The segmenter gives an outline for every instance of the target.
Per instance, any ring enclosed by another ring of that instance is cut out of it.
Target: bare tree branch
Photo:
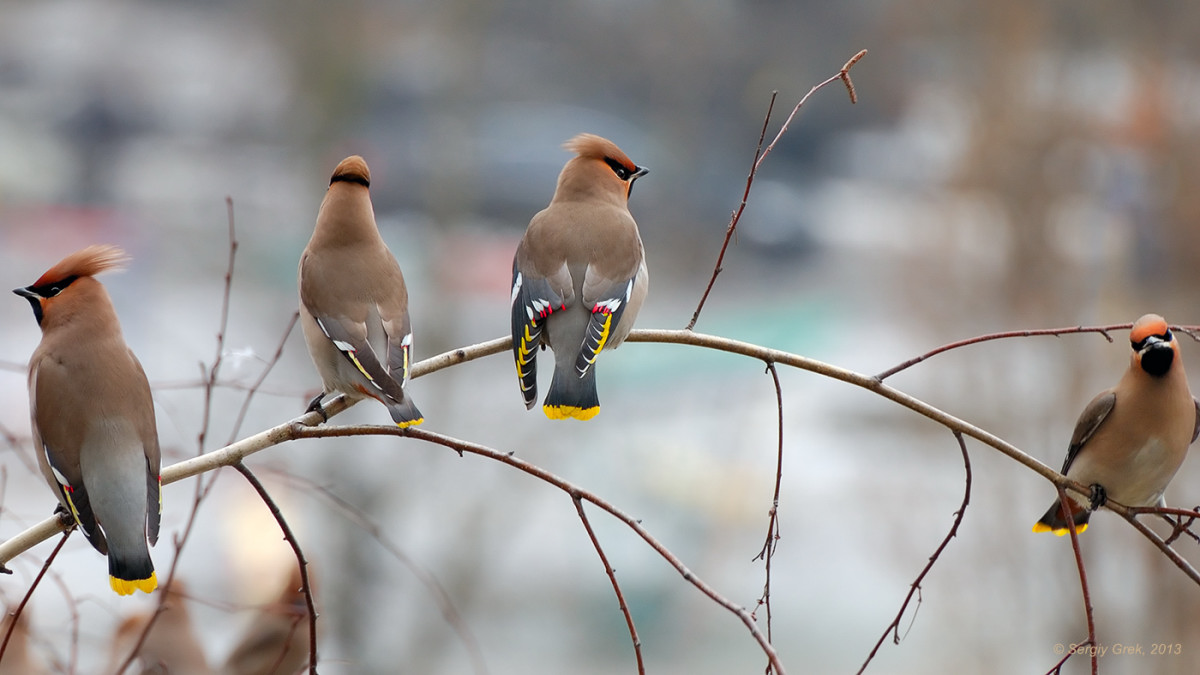
[[[968,452],[962,433],[954,430],[954,435],[962,454],[965,470],[965,479],[964,494],[960,507],[954,514],[954,519],[950,530],[930,557],[927,563],[913,582],[896,616],[886,628],[857,673],[863,673],[873,659],[889,633],[893,633],[893,643],[898,645],[901,639],[899,628],[903,616],[915,593],[917,597],[918,609],[921,602],[921,584],[950,542],[957,534],[958,529],[965,515],[965,511],[969,503],[972,483],[972,471]]]
[[[999,339],[1048,335],[1057,337],[1066,334],[1092,332],[1102,334],[1111,344],[1114,340],[1110,334],[1111,331],[1131,328],[1132,324],[1126,323],[1106,326],[1086,327],[1081,326],[1045,329],[1012,331],[1006,331],[982,335],[946,344],[906,361],[880,373],[874,377],[881,381],[939,354],[955,349],[966,346]]]
[[[1079,543],[1077,527],[1072,516],[1068,512],[1067,522],[1074,556],[1080,581],[1088,633],[1088,637],[1084,645],[1096,645],[1096,640],[1094,618],[1086,572]],[[1098,655],[1096,649],[1089,650],[1091,658],[1091,675],[1098,675]],[[1065,506],[1068,498],[1062,486],[1058,486],[1058,494],[1060,502]]]
[[[764,150],[763,143],[778,91],[772,93],[755,152],[755,157],[746,181],[740,204],[732,214],[712,275],[685,330],[693,329],[715,283],[717,276],[721,273],[724,257],[737,226],[748,203],[750,191],[760,166],[786,132],[801,108],[813,94],[835,81],[841,80],[846,85],[852,105],[857,99],[848,71],[866,54],[867,50],[861,50],[845,64],[837,74],[812,87],[799,101],[785,120],[774,138]]]
[[[765,579],[762,593],[756,605],[755,614],[758,606],[765,606],[767,619],[767,639],[773,642],[772,629],[772,611],[770,599],[771,581],[771,565],[780,535],[780,530],[778,513],[780,497],[784,451],[784,410],[781,383],[776,369],[773,363],[767,363],[766,371],[772,376],[777,402],[778,423],[777,438],[777,456],[776,473],[772,504],[769,513],[768,531],[762,548],[754,560],[764,560]],[[772,675],[772,665],[768,662],[765,671],[766,675]]]
[[[263,485],[249,468],[240,460],[233,466],[251,485],[274,517],[285,539],[293,550],[299,569],[302,590],[305,600],[308,614],[309,646],[309,675],[317,675],[317,646],[316,623],[317,615],[311,589],[307,567],[308,563],[298,541],[278,506]]]
[[[639,675],[645,675],[645,668],[641,648],[641,642],[633,618],[615,575],[615,570],[609,562],[585,512],[583,505],[583,496],[577,493],[571,495],[575,508],[600,559],[610,580],[618,600],[619,607],[625,619],[633,645]]]

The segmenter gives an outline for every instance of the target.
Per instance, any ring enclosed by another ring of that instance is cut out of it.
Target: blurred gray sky
[[[227,251],[225,196],[233,197],[240,245],[223,377],[243,385],[256,378],[296,307],[295,269],[333,165],[350,153],[368,159],[378,220],[409,281],[418,358],[506,334],[511,253],[529,217],[549,201],[568,137],[585,130],[609,137],[650,171],[630,200],[646,244],[653,283],[639,327],[683,327],[700,296],[743,185],[771,91],[779,91],[771,135],[799,97],[864,47],[871,52],[853,71],[860,104],[835,85],[813,97],[762,169],[723,273],[697,328],[874,373],[942,343],[993,330],[1125,322],[1151,310],[1192,324],[1200,272],[1200,193],[1190,187],[1200,153],[1200,5],[1161,2],[957,3],[938,0],[833,3],[714,0],[165,3],[56,1],[0,4],[0,250],[9,287],[24,286],[68,252],[97,241],[121,244],[135,257],[129,271],[103,278],[156,391],[160,429],[169,462],[194,454],[200,414],[199,363],[212,359]],[[314,483],[359,507],[417,564],[436,574],[479,641],[491,672],[630,673],[633,653],[609,583],[567,496],[504,467],[404,440],[296,442],[253,458],[300,533],[321,584],[323,672],[469,673],[468,654],[412,572],[320,498]],[[580,484],[636,516],[692,569],[737,603],[752,607],[763,586],[762,563],[752,563],[766,530],[776,452],[774,389],[759,363],[682,347],[633,343],[599,361],[603,414],[588,424],[556,424],[522,408],[510,359],[497,356],[412,382],[429,428],[510,451]],[[780,545],[773,569],[774,638],[785,663],[798,672],[855,671],[949,525],[962,495],[962,462],[951,434],[866,393],[803,373],[783,372],[786,456]],[[871,672],[1043,672],[1058,659],[1051,648],[1086,636],[1068,542],[1028,532],[1054,495],[1049,484],[973,443],[974,492],[962,529],[924,585],[920,612],[901,646],[884,645]],[[1095,392],[1115,382],[1128,359],[1122,337],[1072,336],[996,342],[940,356],[896,378],[894,385],[996,433],[1057,468],[1077,413]],[[1105,657],[1104,672],[1190,672],[1199,645],[1193,586],[1115,517],[1099,515],[1084,540],[1101,643],[1183,643],[1183,658]],[[765,661],[737,619],[698,594],[628,530],[597,513],[592,516],[638,623],[650,673],[754,673]],[[222,660],[254,605],[283,583],[290,555],[261,504],[237,476],[221,476],[181,562],[210,660]],[[74,600],[47,583],[32,601],[37,649],[65,664],[70,648],[61,626],[81,615],[80,672],[98,672],[114,624],[148,599],[119,600],[106,591],[99,556],[73,540],[55,567]],[[50,514],[54,498],[31,472],[23,372],[0,370],[0,423],[25,445],[4,451],[2,537]],[[319,383],[296,334],[242,427],[242,436],[297,416]],[[2,359],[21,365],[39,338],[25,301],[0,302]],[[169,486],[157,565],[168,567],[194,484]],[[17,575],[0,582],[5,599],[18,599],[49,549],[46,545],[14,562]],[[210,449],[228,436],[244,391],[221,389]],[[1167,496],[1178,507],[1198,502],[1196,463],[1186,463]],[[343,420],[386,423],[385,411],[365,402]],[[1198,345],[1182,345],[1195,372]]]

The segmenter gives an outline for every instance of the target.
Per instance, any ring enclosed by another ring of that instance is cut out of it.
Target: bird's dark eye
[[[40,297],[49,299],[56,296],[78,278],[73,275],[62,280],[41,286],[33,289]]]
[[[604,162],[611,168],[620,180],[624,181],[628,180],[632,174],[631,170],[616,160],[607,157]]]

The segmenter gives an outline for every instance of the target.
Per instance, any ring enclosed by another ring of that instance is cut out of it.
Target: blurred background
[[[640,328],[684,327],[710,275],[731,212],[739,202],[771,91],[780,92],[768,139],[797,100],[862,48],[871,53],[853,69],[858,105],[836,83],[812,98],[759,172],[741,227],[697,330],[787,350],[870,374],[949,341],[998,330],[1128,322],[1151,310],[1193,325],[1200,264],[1200,192],[1192,187],[1200,155],[1200,4],[1155,2],[964,3],[935,0],[839,3],[703,0],[155,2],[50,0],[0,3],[0,255],[7,288],[27,285],[65,254],[94,242],[119,243],[135,258],[127,271],[103,277],[154,388],[165,464],[195,455],[204,401],[198,381],[215,354],[228,245],[226,197],[232,197],[240,249],[208,449],[296,417],[320,385],[297,330],[238,429],[235,417],[296,309],[296,268],[333,166],[349,153],[368,159],[379,226],[407,275],[418,359],[507,334],[511,254],[530,217],[549,202],[568,138],[584,130],[609,137],[649,171],[630,200],[646,245],[652,281]],[[609,582],[567,495],[505,466],[405,439],[345,439],[287,443],[249,459],[296,528],[319,586],[322,673],[475,673],[468,631],[490,673],[632,673],[633,650]],[[758,554],[767,531],[777,445],[775,391],[761,363],[682,346],[631,344],[598,362],[603,413],[590,423],[552,423],[522,406],[509,356],[492,356],[411,383],[429,429],[511,452],[597,494],[632,515],[725,597],[752,609],[764,586]],[[773,636],[784,663],[797,672],[853,672],[864,661],[962,501],[963,463],[951,433],[871,394],[803,372],[784,371],[785,455],[779,547],[772,567]],[[1053,647],[1087,635],[1069,541],[1028,531],[1055,495],[1048,482],[972,441],[973,494],[961,528],[922,587],[920,612],[902,621],[903,644],[884,644],[870,672],[1045,672],[1059,659]],[[1127,366],[1125,334],[1006,340],[946,353],[896,377],[891,384],[999,435],[1057,469],[1079,410]],[[238,474],[221,471],[178,563],[207,660],[218,666],[288,577],[294,560],[267,511]],[[1199,590],[1118,517],[1100,513],[1082,541],[1102,645],[1181,644],[1182,656],[1105,656],[1105,673],[1192,672],[1200,642]],[[703,597],[628,529],[593,508],[589,512],[636,619],[650,673],[758,673],[766,660],[737,618]],[[119,599],[107,589],[103,559],[74,535],[30,603],[32,651],[56,672],[103,673],[116,624],[155,598]],[[26,302],[0,301],[0,420],[4,433],[0,538],[49,516],[55,500],[33,469],[23,365],[40,337]],[[168,486],[156,564],[167,570],[194,499],[194,480]],[[53,546],[51,541],[16,559],[0,590],[8,604],[18,601]],[[1200,469],[1188,461],[1166,495],[1176,507],[1200,503]],[[388,423],[386,411],[368,400],[334,421]],[[457,630],[444,619],[426,575],[433,575],[463,619]],[[1200,346],[1184,338],[1186,364],[1200,373]],[[1194,541],[1177,548],[1200,563]]]

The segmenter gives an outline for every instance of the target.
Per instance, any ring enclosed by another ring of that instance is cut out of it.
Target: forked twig
[[[769,362],[765,370],[771,374],[777,399],[778,425],[777,461],[775,482],[772,503],[769,513],[768,531],[763,546],[758,554],[753,560],[764,560],[765,579],[762,593],[757,603],[755,613],[758,606],[766,606],[767,639],[773,642],[772,623],[772,610],[770,598],[772,561],[780,536],[779,516],[778,512],[780,500],[784,451],[784,411],[781,382],[774,364]],[[771,662],[767,663],[765,674],[771,675],[772,671]]]
[[[859,674],[863,673],[873,659],[889,633],[893,633],[893,644],[899,644],[901,640],[899,629],[902,618],[915,593],[919,607],[921,600],[921,583],[934,566],[953,537],[954,538],[965,515],[965,511],[969,503],[972,483],[972,470],[965,440],[961,432],[955,430],[954,436],[959,446],[964,461],[965,475],[964,495],[960,507],[954,514],[954,518],[951,528],[929,559],[927,563],[913,582],[896,616],[886,628],[881,636],[858,671]]]
[[[846,85],[852,105],[857,99],[853,85],[848,72],[868,51],[861,50],[845,64],[837,74],[812,87],[799,101],[785,120],[775,137],[764,149],[763,144],[778,91],[772,93],[756,148],[753,162],[745,184],[741,201],[737,208],[732,214],[712,275],[685,330],[693,329],[719,275],[727,249],[748,203],[750,191],[760,166],[787,130],[800,109],[813,94],[833,82],[840,80]]]

